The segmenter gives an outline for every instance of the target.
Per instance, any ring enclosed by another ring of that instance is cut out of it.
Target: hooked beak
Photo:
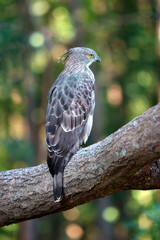
[[[96,61],[97,62],[101,62],[101,58],[97,56]]]

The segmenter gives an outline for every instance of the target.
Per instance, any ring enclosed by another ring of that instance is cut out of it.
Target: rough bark
[[[0,174],[0,226],[6,225],[51,214],[65,210],[86,202],[112,194],[119,191],[131,189],[156,189],[160,188],[160,156],[160,103],[145,112],[102,141],[83,149],[77,152],[73,157],[65,169],[64,180],[64,197],[63,201],[59,203],[55,203],[53,199],[52,186],[52,178],[48,170],[46,163],[33,167],[2,172]]]

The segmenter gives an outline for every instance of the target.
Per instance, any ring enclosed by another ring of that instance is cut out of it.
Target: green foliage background
[[[46,157],[44,124],[47,101],[47,93],[52,83],[64,66],[57,63],[58,57],[67,49],[74,46],[86,46],[96,50],[102,59],[101,64],[94,64],[92,68],[96,76],[96,89],[97,101],[93,132],[88,144],[95,142],[112,133],[130,120],[158,102],[160,94],[159,73],[159,64],[158,9],[155,1],[147,0],[120,0],[82,0],[29,0],[0,0],[0,7],[0,142],[0,171],[34,165],[45,161]],[[159,204],[160,200],[159,191],[129,191],[116,194],[73,209],[64,213],[20,224],[12,225],[0,229],[0,240],[31,240],[39,239],[66,240],[70,239],[77,240],[105,240],[160,240],[160,208]]]

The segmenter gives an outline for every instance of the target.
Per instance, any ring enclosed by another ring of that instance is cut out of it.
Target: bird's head
[[[96,52],[89,48],[81,47],[76,47],[68,50],[60,57],[60,61],[66,61],[67,64],[74,63],[75,65],[79,63],[82,65],[88,66],[92,64],[94,62],[100,62],[101,60],[99,56],[98,56]]]

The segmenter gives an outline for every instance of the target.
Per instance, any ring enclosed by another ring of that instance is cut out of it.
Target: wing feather
[[[93,95],[94,84],[91,78],[90,80],[87,74],[83,74],[76,76],[72,76],[66,80],[64,82],[60,81],[53,85],[50,91],[49,96],[49,100],[46,118],[46,123],[47,143],[49,151],[51,152],[51,150],[59,156],[63,156],[67,154],[70,149],[74,146],[79,138],[82,134],[84,129],[87,122],[87,118],[89,117],[92,106],[94,103],[94,93]]]

